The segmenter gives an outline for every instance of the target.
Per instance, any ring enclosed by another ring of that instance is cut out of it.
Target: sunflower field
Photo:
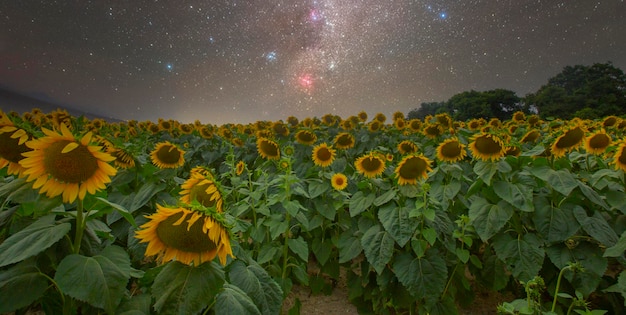
[[[40,311],[50,314],[299,314],[299,302],[285,308],[284,302],[294,285],[305,286],[315,294],[329,294],[338,281],[346,282],[350,300],[362,314],[461,314],[480,292],[506,292],[513,298],[492,308],[500,314],[624,314],[626,291],[626,119],[612,116],[597,120],[542,120],[539,116],[517,112],[510,121],[476,119],[456,122],[447,113],[407,121],[402,113],[395,113],[390,121],[380,112],[369,120],[365,111],[344,119],[336,116],[244,124],[185,124],[173,120],[112,122],[71,116],[62,109],[48,114],[35,110],[22,114],[0,112],[0,314]]]

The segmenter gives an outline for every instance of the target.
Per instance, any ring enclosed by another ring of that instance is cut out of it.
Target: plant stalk
[[[80,249],[84,231],[86,218],[84,217],[83,208],[83,200],[79,198],[77,201],[76,225],[76,231],[73,248],[73,253],[77,255],[80,251]]]

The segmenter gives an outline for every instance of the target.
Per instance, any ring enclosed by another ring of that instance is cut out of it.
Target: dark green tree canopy
[[[448,107],[452,109],[452,114],[455,119],[460,120],[466,120],[476,118],[486,118],[484,119],[496,118],[503,120],[510,119],[513,113],[517,111],[525,111],[525,107],[520,98],[512,91],[504,89],[497,89],[483,92],[474,91],[464,92],[455,95],[450,98],[447,103]]]
[[[526,103],[535,106],[542,117],[546,118],[550,117],[568,119],[575,117],[588,118],[596,118],[611,115],[626,115],[626,77],[621,69],[615,67],[609,62],[604,64],[597,63],[590,66],[578,65],[565,67],[562,72],[549,79],[547,84],[542,86],[537,92],[526,96]]]

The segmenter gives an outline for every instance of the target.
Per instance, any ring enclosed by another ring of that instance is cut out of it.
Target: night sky
[[[215,124],[253,122],[259,120],[284,120],[291,115],[301,118],[335,114],[345,118],[364,110],[372,116],[380,111],[388,116],[397,111],[406,113],[423,102],[443,101],[460,92],[472,90],[482,91],[499,88],[514,90],[520,97],[533,92],[569,65],[613,62],[616,67],[626,70],[626,6],[623,0],[600,1],[582,0],[553,1],[541,0],[310,0],[98,1],[0,0],[0,88],[49,100],[95,114],[119,119],[152,120],[162,118],[188,122],[199,121]]]

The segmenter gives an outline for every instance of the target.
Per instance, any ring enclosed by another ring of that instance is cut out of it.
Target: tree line
[[[475,118],[498,118],[502,120],[510,119],[513,113],[520,111],[527,113],[537,113],[544,119],[571,119],[575,117],[586,119],[593,119],[611,115],[621,116],[626,114],[626,76],[622,70],[613,66],[611,62],[605,63],[596,63],[590,66],[579,65],[567,66],[558,74],[550,79],[534,93],[530,93],[523,97],[517,96],[515,92],[504,89],[498,89],[486,91],[466,91],[455,95],[445,102],[426,102],[408,112],[407,119],[418,118],[422,119],[429,115],[447,113],[457,120],[463,121]]]

